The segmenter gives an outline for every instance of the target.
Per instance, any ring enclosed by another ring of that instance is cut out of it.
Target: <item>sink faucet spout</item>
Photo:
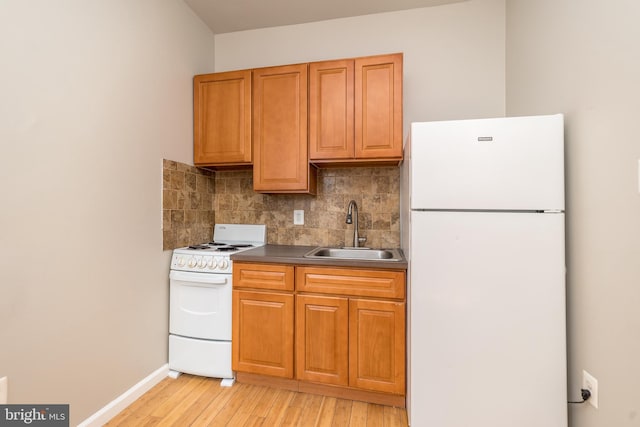
[[[349,203],[347,212],[346,221],[347,224],[354,224],[353,247],[360,247],[360,244],[366,242],[366,237],[359,237],[358,220],[358,209],[357,204],[355,200],[351,200]],[[354,219],[354,214],[355,216],[355,222]]]

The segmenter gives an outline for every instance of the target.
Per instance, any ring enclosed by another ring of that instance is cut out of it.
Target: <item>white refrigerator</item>
[[[409,261],[408,284],[408,386],[407,406],[410,425],[422,427],[567,427],[567,412],[565,298],[564,167],[563,115],[412,123],[402,168],[402,246]]]

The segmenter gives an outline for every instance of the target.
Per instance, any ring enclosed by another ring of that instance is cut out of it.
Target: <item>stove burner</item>
[[[232,246],[223,246],[216,248],[216,251],[225,252],[236,251],[237,249],[236,247]]]
[[[188,246],[188,249],[196,250],[203,249],[209,249],[209,246],[207,245],[202,244],[200,245],[194,245]]]
[[[206,243],[206,245],[220,247],[220,246],[229,247],[240,248],[253,247],[253,245],[251,244],[241,244],[225,243],[212,241],[208,243]]]

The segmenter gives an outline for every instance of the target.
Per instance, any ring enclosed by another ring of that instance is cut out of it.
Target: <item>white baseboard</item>
[[[136,384],[128,390],[79,424],[79,427],[98,427],[103,425],[110,420],[154,386],[167,377],[169,370],[168,364],[166,364],[155,371]]]

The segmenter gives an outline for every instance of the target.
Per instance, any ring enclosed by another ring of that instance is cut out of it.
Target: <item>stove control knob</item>
[[[229,264],[227,259],[226,258],[222,258],[219,263],[219,265],[222,270],[226,270],[228,268]]]
[[[214,269],[215,269],[217,265],[216,261],[214,257],[211,257],[208,261],[207,265],[209,269],[213,270]]]
[[[179,267],[183,267],[185,264],[185,260],[182,256],[178,256],[176,259],[176,262]]]
[[[187,264],[189,268],[194,268],[196,265],[196,259],[193,257],[191,257],[188,262],[188,264]]]
[[[201,269],[205,267],[205,263],[202,257],[197,259],[197,267]]]

